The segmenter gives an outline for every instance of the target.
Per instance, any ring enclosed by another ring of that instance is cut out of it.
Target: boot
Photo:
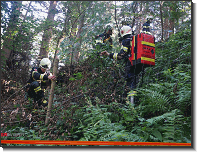
[[[135,103],[135,97],[137,93],[136,91],[131,90],[128,94],[128,101],[132,104],[134,105]]]
[[[48,106],[48,104],[47,100],[44,100],[42,103],[43,108],[44,107]]]
[[[36,102],[38,103],[38,107],[42,107],[40,106],[46,107],[48,104],[47,100],[43,99],[40,99]]]

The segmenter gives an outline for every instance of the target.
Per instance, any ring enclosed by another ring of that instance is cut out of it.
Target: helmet
[[[132,34],[132,30],[130,26],[124,26],[120,29],[120,33],[121,37],[126,36],[124,35]]]
[[[40,62],[40,67],[46,69],[50,69],[51,65],[51,61],[47,58],[43,58]]]
[[[153,16],[148,16],[147,19],[147,21],[149,21],[153,20]]]
[[[112,30],[113,30],[113,28],[112,24],[107,24],[105,27],[105,31]]]

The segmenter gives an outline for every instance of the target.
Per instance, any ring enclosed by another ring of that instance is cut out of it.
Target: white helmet
[[[105,25],[105,29],[106,31],[111,30],[113,30],[113,24],[110,23]]]
[[[121,37],[126,36],[124,35],[132,34],[132,30],[130,26],[124,26],[120,29],[120,33]]]
[[[147,16],[147,20],[151,21],[152,19],[153,21],[153,16],[151,15],[149,16]]]
[[[50,69],[51,67],[51,61],[47,58],[43,58],[40,62],[40,67],[46,69]]]

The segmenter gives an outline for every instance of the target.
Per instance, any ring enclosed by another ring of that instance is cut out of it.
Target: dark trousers
[[[125,77],[126,83],[125,94],[126,94],[131,91],[134,91],[136,88],[138,84],[139,80],[139,76],[140,72],[142,72],[144,69],[143,65],[137,65],[135,66],[129,66],[125,67]]]
[[[138,76],[140,73],[140,72],[144,70],[144,69],[143,65],[138,65],[134,66],[129,66],[125,67],[125,77],[127,84],[128,87],[129,85],[130,89],[135,89],[137,87],[138,79],[139,79]]]
[[[28,95],[29,97],[34,99],[34,103],[38,103],[38,106],[42,105],[41,104],[41,102],[44,96],[44,91],[42,90],[40,85],[38,81],[36,81],[32,82],[29,86]]]

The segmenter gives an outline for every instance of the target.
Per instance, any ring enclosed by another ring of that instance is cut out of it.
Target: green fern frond
[[[137,91],[143,94],[142,95],[141,97],[140,97],[142,101],[140,104],[142,104],[140,105],[146,104],[140,108],[142,108],[147,110],[146,111],[148,111],[149,108],[150,110],[152,112],[159,111],[163,112],[161,111],[167,111],[168,109],[167,110],[167,105],[169,105],[169,102],[167,101],[171,100],[165,95],[161,93],[160,94],[160,89],[159,91],[148,89],[141,89]],[[146,108],[148,108],[148,109],[146,109]]]

